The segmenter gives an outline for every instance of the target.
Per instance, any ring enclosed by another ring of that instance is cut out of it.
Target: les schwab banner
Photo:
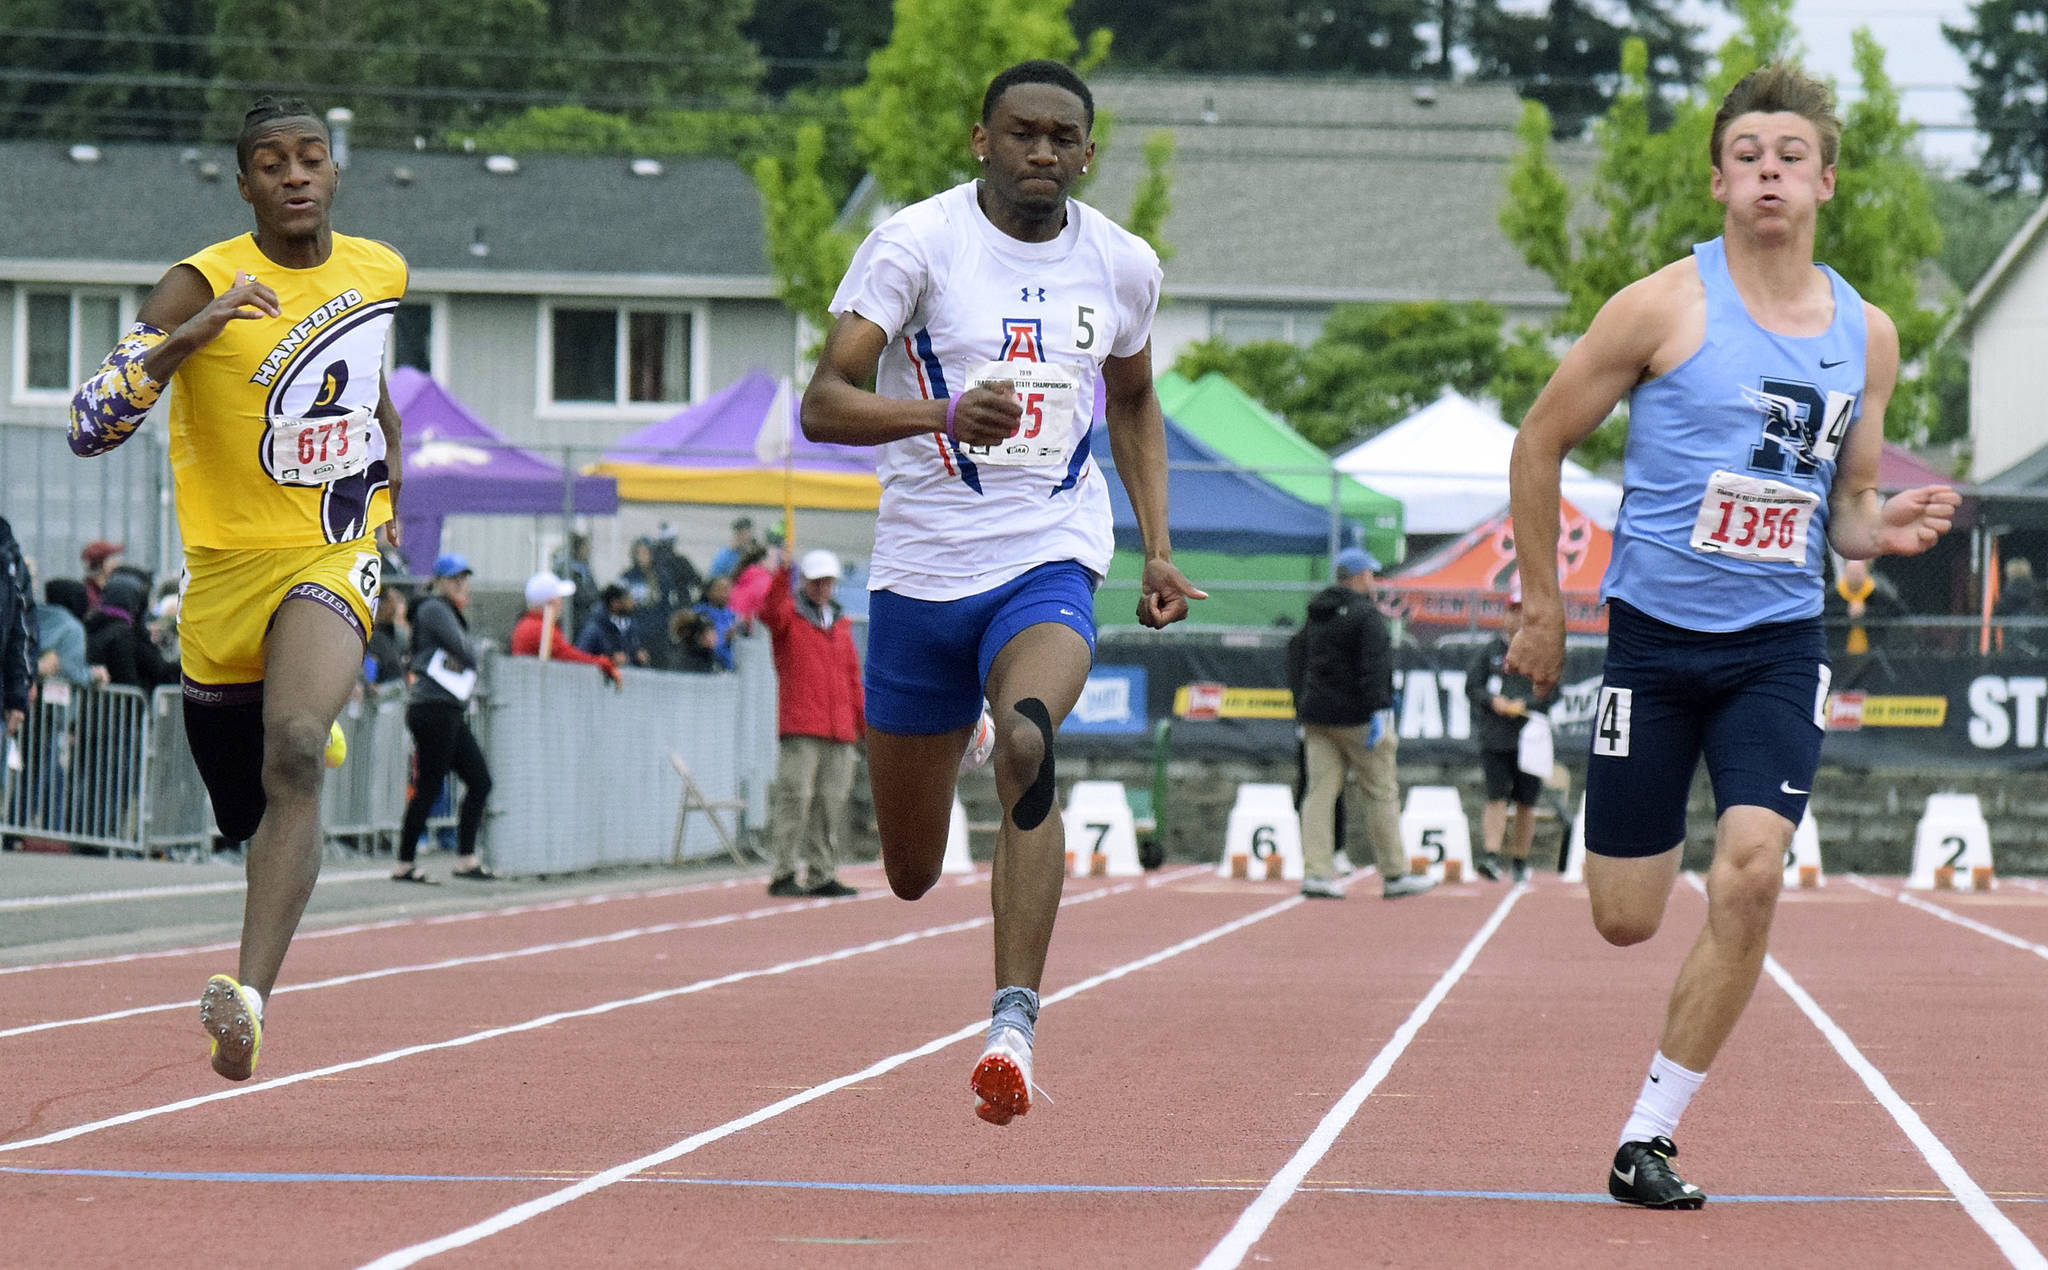
[[[1954,658],[1886,654],[1837,659],[1826,711],[1828,733],[1822,762],[1847,768],[1904,766],[2032,768],[2048,766],[2048,678],[2038,660],[2019,657]],[[1086,751],[1129,748],[1162,720],[1171,719],[1175,754],[1255,757],[1291,753],[1295,741],[1292,697],[1284,686],[1284,654],[1280,648],[1225,648],[1134,644],[1104,649],[1107,655],[1062,731]],[[1402,754],[1417,762],[1456,762],[1474,757],[1472,708],[1465,693],[1467,671],[1476,645],[1397,650],[1395,677]],[[1600,683],[1600,649],[1572,648],[1552,718],[1560,759],[1577,764],[1588,748]]]

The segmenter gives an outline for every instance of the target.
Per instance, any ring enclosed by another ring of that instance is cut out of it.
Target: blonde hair
[[[1794,113],[1812,123],[1818,135],[1823,165],[1834,166],[1838,157],[1842,125],[1836,111],[1832,90],[1791,63],[1777,63],[1749,72],[1729,90],[1714,117],[1710,139],[1710,164],[1719,168],[1725,129],[1735,118],[1748,113]]]

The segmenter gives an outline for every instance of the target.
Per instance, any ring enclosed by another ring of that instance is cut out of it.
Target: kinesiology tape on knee
[[[163,391],[164,385],[149,375],[144,363],[148,353],[166,338],[166,332],[144,323],[136,323],[128,330],[96,372],[79,389],[72,401],[69,443],[75,454],[89,456],[104,453],[120,445],[138,428]]]
[[[1039,769],[1031,785],[1021,794],[1012,810],[1012,820],[1020,830],[1032,831],[1042,824],[1052,808],[1055,794],[1053,739],[1053,728],[1047,708],[1037,698],[1026,698],[1016,703],[1014,709],[1039,730],[1042,740],[1042,757]]]

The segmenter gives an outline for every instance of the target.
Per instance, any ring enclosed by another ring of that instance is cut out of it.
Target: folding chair
[[[713,800],[707,797],[681,756],[671,749],[668,756],[681,781],[682,787],[672,848],[672,864],[680,864],[688,818],[693,811],[704,813],[735,862],[745,867],[756,862],[741,844],[746,800],[742,797]],[[734,812],[734,826],[730,831],[717,813],[723,811]]]

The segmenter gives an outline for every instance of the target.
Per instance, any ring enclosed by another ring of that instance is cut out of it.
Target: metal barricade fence
[[[590,668],[495,656],[486,661],[476,723],[491,766],[494,786],[483,845],[495,869],[508,873],[556,873],[613,864],[669,860],[681,787],[667,753],[680,753],[709,797],[746,799],[745,825],[764,826],[776,757],[776,680],[766,637],[736,641],[737,673],[710,675],[628,670],[616,694]],[[0,767],[0,834],[122,854],[208,856],[217,827],[185,735],[181,691],[168,685],[149,697],[133,687],[47,685]],[[403,690],[370,690],[339,718],[350,758],[322,786],[321,820],[327,844],[375,851],[395,842],[405,807],[412,757]],[[701,816],[687,827],[683,855],[706,856],[723,845]]]
[[[80,688],[61,681],[47,682],[19,732],[7,745],[4,781],[0,781],[0,831],[12,837],[43,839],[122,852],[145,853],[153,790],[145,776],[154,728],[148,699],[139,689],[94,684]]]
[[[681,756],[710,799],[745,798],[747,824],[764,825],[775,760],[775,675],[765,636],[735,641],[737,673],[707,675],[626,669],[618,692],[588,666],[497,656],[485,663],[482,741],[494,780],[483,848],[494,870],[507,874],[559,873],[609,865],[668,861],[671,855],[682,782],[666,757],[671,749]],[[723,849],[716,832],[702,817],[692,817],[683,840],[683,856],[700,857]]]

